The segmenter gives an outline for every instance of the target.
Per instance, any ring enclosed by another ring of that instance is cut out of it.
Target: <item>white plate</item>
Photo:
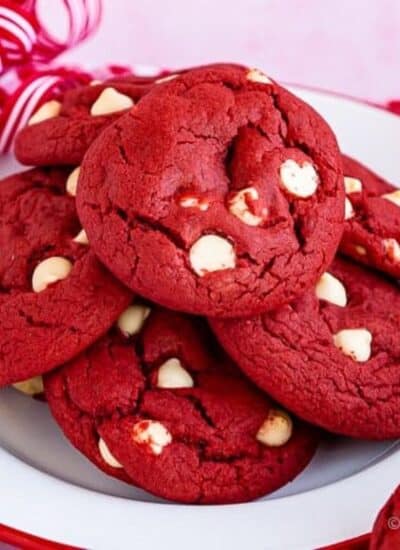
[[[248,504],[224,506],[185,506],[162,502],[143,492],[104,476],[69,446],[51,419],[46,405],[21,395],[13,389],[0,390],[0,522],[46,538],[97,550],[131,548],[150,550],[165,548],[200,550],[227,548],[241,550],[246,547],[254,550],[307,549],[332,543],[369,531],[376,513],[398,481],[400,466],[400,450],[395,442],[375,443],[338,438],[324,442],[311,464],[301,476],[289,485],[267,498]],[[375,108],[324,93],[296,88],[295,92],[316,107],[332,125],[338,136],[342,150],[357,157],[394,182],[400,175],[400,118]],[[2,161],[2,175],[10,170],[10,161]]]

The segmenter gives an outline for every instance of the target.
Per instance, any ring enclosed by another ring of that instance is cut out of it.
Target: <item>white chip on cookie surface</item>
[[[170,358],[159,367],[157,377],[157,387],[166,389],[181,388],[189,388],[194,386],[194,382],[193,379],[189,373],[182,365],[181,361],[177,358]]]
[[[232,268],[236,267],[236,255],[233,246],[228,240],[223,238],[218,235],[211,234],[200,237],[192,246],[189,252],[189,258],[192,269],[198,276],[203,276],[211,272]]]
[[[195,208],[200,210],[201,211],[207,211],[209,207],[209,204],[207,200],[203,198],[195,196],[196,195],[184,195],[186,196],[182,196],[179,200],[179,205],[183,208]]]
[[[169,74],[171,75],[167,75],[156,80],[155,81],[156,84],[159,84],[170,81],[178,77],[178,74]]]
[[[354,193],[358,193],[362,191],[362,181],[357,178],[352,177],[348,176],[344,176],[344,181],[345,193],[348,194]]]
[[[56,100],[50,100],[42,105],[32,116],[29,120],[27,124],[28,126],[33,125],[58,116],[61,110],[61,103]]]
[[[310,198],[316,191],[320,180],[317,172],[312,163],[306,161],[301,164],[297,163],[295,160],[287,159],[280,165],[280,178],[281,184],[286,190],[290,194],[300,198]]]
[[[78,181],[80,172],[80,167],[78,166],[70,173],[67,179],[66,184],[66,191],[69,195],[74,197],[76,196],[77,188]]]
[[[42,376],[37,376],[27,380],[19,382],[13,384],[13,387],[22,393],[32,396],[38,395],[44,392],[43,381]]]
[[[279,409],[271,409],[269,412],[267,417],[259,429],[256,435],[257,441],[269,447],[279,447],[287,443],[291,438],[293,430],[293,423],[287,412]]]
[[[251,226],[259,226],[267,217],[268,211],[265,207],[261,213],[263,215],[256,215],[252,208],[252,202],[259,200],[259,194],[256,188],[252,187],[248,187],[241,190],[236,193],[231,195],[228,202],[229,211],[244,223]]]
[[[109,449],[107,445],[104,440],[100,437],[98,444],[98,446],[99,452],[101,456],[105,463],[114,468],[122,468],[123,466],[118,462]]]
[[[349,198],[347,197],[345,197],[345,221],[354,217],[355,213],[353,206]]]
[[[66,258],[58,256],[53,256],[44,260],[37,265],[32,276],[32,290],[37,293],[43,291],[50,285],[58,281],[65,279],[69,274],[72,268],[72,263]]]
[[[383,196],[381,197],[391,202],[397,206],[400,206],[400,189],[389,193],[381,195]]]
[[[398,241],[396,239],[392,238],[387,238],[389,239],[383,239],[383,244],[385,251],[386,254],[392,262],[400,262],[400,245]]]
[[[133,426],[133,431],[132,436],[135,443],[145,445],[152,454],[159,455],[163,452],[164,448],[172,442],[172,436],[165,426],[161,422],[150,420],[141,420]]]
[[[103,90],[95,102],[92,106],[89,113],[93,116],[97,116],[106,115],[125,110],[130,108],[134,106],[134,101],[128,96],[119,92],[112,87],[108,87]]]
[[[316,294],[319,299],[327,301],[341,307],[345,307],[347,304],[347,297],[346,290],[342,282],[338,279],[328,272],[325,272],[320,278],[316,286]]]
[[[361,256],[365,256],[367,255],[367,251],[366,248],[360,245],[355,245],[354,248],[358,255],[359,254]]]
[[[246,76],[247,80],[254,82],[265,84],[273,84],[273,82],[261,71],[259,69],[253,68],[248,71]]]
[[[333,336],[334,345],[345,355],[357,362],[364,362],[369,360],[371,353],[372,334],[365,328],[359,328],[355,329],[344,329],[340,331]]]
[[[138,334],[141,330],[146,320],[152,311],[149,307],[142,304],[133,304],[126,309],[120,316],[117,321],[117,326],[126,337],[129,337]]]
[[[87,235],[85,230],[83,228],[73,239],[73,241],[77,243],[77,244],[88,245],[89,243]]]

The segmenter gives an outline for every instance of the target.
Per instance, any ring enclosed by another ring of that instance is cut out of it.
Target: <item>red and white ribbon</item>
[[[23,8],[21,4],[5,0],[0,0],[0,73],[2,73],[11,65],[24,62],[30,58],[35,43],[37,42],[39,27],[34,13]]]
[[[89,82],[93,77],[103,79],[128,72],[128,68],[112,65],[90,74],[75,68],[62,67],[54,68],[51,63],[58,55],[81,42],[97,29],[102,15],[102,0],[51,0],[47,0],[47,4],[38,0],[0,0],[0,154],[8,151],[11,147],[16,134],[27,122],[40,105],[51,98],[59,96],[66,89]],[[45,7],[50,7],[57,16],[63,12],[67,22],[67,31],[64,37],[57,36],[53,29],[48,27],[40,10]],[[138,75],[160,75],[160,69],[147,66],[135,65],[130,71]]]
[[[52,10],[56,4],[58,9],[62,9],[67,19],[67,35],[63,38],[54,35],[42,19],[38,0],[0,0],[0,153],[8,151],[17,132],[43,102],[58,94],[67,88],[88,82],[91,78],[89,74],[73,68],[49,68],[49,63],[60,54],[86,39],[99,25],[102,12],[102,0],[52,0]]]
[[[64,40],[60,40],[54,37],[50,31],[46,29],[40,18],[40,13],[36,12],[36,17],[40,24],[37,42],[33,52],[33,61],[48,61],[61,53],[86,39],[98,26],[100,22],[102,13],[102,7],[101,0],[52,0],[64,5],[68,19],[68,32],[67,36]]]
[[[30,72],[24,71],[24,77],[20,80],[18,72],[7,74],[10,81],[9,85],[15,81],[17,85],[11,86],[9,94],[5,93],[5,99],[2,106],[2,110],[0,118],[0,152],[5,152],[9,150],[12,144],[14,137],[18,130],[25,126],[29,119],[39,106],[51,97],[55,97],[66,89],[81,84],[88,83],[91,79],[91,75],[76,70],[63,68],[51,70],[36,69],[33,65]]]
[[[4,72],[9,67],[29,60],[33,62],[48,62],[61,53],[86,39],[99,25],[102,12],[101,0],[52,0],[53,11],[56,4],[63,10],[67,19],[68,34],[63,40],[55,36],[46,26],[41,14],[40,3],[36,0],[30,0],[18,2],[7,0],[0,0],[0,72]]]

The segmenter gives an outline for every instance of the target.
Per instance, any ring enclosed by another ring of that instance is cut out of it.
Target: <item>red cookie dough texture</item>
[[[79,213],[92,245],[103,262],[127,285],[149,299],[173,309],[214,316],[244,316],[274,308],[292,299],[314,284],[331,261],[342,234],[344,195],[341,162],[335,138],[326,123],[308,106],[257,71],[237,68],[193,70],[154,89],[141,100],[136,109],[122,117],[105,131],[88,152],[82,165],[77,201]]]
[[[400,295],[397,283],[391,282],[375,273],[338,257],[329,269],[319,280],[316,287],[297,300],[273,312],[249,319],[227,320],[211,320],[211,325],[222,345],[248,376],[275,399],[299,416],[330,431],[349,436],[371,439],[387,439],[400,437],[400,397],[399,393],[400,345],[398,334],[400,323]]]
[[[132,107],[153,87],[174,78],[175,74],[168,74],[159,76],[145,77],[130,75],[115,77],[102,82],[94,81],[89,85],[67,91],[61,98],[47,101],[33,115],[25,128],[20,131],[16,139],[15,148],[16,157],[21,163],[32,166],[51,166],[79,164],[87,150],[96,137],[112,122]],[[230,66],[225,63],[221,66]]]
[[[140,98],[150,90],[154,82],[154,78],[128,76],[109,80],[102,83],[95,83],[67,91],[60,100],[51,100],[40,107],[30,120],[27,126],[20,131],[15,141],[15,154],[18,160],[24,164],[37,166],[48,165],[54,166],[79,164],[90,145],[101,132],[105,128],[125,112],[133,107]]]
[[[52,413],[69,440],[96,465],[107,473],[134,484],[161,497],[185,503],[229,503],[245,501],[262,496],[282,486],[299,474],[311,459],[316,449],[317,437],[314,429],[292,418],[285,412],[275,408],[269,399],[248,383],[217,347],[203,320],[135,303],[121,316],[115,329],[75,360],[45,377],[45,391]]]
[[[347,212],[345,227],[340,249],[343,253],[359,262],[366,264],[395,277],[400,279],[400,190],[389,183],[354,159],[343,156]]]
[[[2,181],[0,189],[0,386],[22,381],[45,372],[59,365],[76,355],[106,332],[131,299],[131,293],[116,281],[106,269],[98,262],[86,243],[76,239],[82,229],[76,214],[75,201],[65,190],[69,170],[53,169],[35,169],[11,176]]]
[[[380,512],[374,524],[370,542],[369,550],[395,550],[400,548],[400,487],[398,487],[387,502]]]

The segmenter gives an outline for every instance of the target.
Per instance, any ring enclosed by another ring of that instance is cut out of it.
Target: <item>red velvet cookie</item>
[[[374,524],[370,542],[369,550],[398,550],[400,547],[400,488],[399,486],[381,510]]]
[[[86,237],[77,218],[74,199],[65,190],[69,171],[58,169],[34,169],[6,178],[0,185],[0,386],[23,380],[42,373],[62,363],[76,355],[105,333],[131,299],[131,293],[112,277],[110,273],[97,261],[88,246]]]
[[[94,140],[106,127],[134,104],[154,86],[168,80],[172,75],[165,74],[154,77],[143,77],[132,75],[118,76],[101,83],[95,81],[90,85],[66,91],[60,100],[52,100],[41,106],[25,127],[18,134],[15,144],[15,155],[21,163],[32,166],[51,166],[79,164],[90,145]],[[235,66],[226,64],[215,64],[214,66]]]
[[[221,343],[247,375],[274,398],[302,418],[337,433],[360,438],[383,439],[400,437],[400,396],[399,392],[400,354],[400,340],[398,336],[400,321],[400,295],[398,286],[375,273],[343,259],[336,258],[329,270],[321,277],[316,286],[302,297],[276,311],[246,320],[212,320],[211,324]]]
[[[67,91],[60,101],[52,100],[42,105],[29,121],[27,126],[20,131],[15,141],[15,154],[18,160],[24,164],[37,166],[48,165],[72,165],[80,163],[89,146],[105,127],[120,117],[122,113],[129,109],[145,94],[150,90],[154,83],[155,78],[128,76],[116,78],[100,83],[81,87]]]
[[[315,283],[332,259],[342,233],[344,205],[344,195],[341,162],[335,138],[326,123],[307,105],[257,71],[235,68],[193,70],[154,89],[133,109],[105,131],[88,152],[82,165],[77,200],[79,215],[96,252],[105,264],[128,286],[156,302],[173,309],[222,317],[251,315],[286,303]]]
[[[342,252],[358,261],[387,273],[400,279],[400,190],[392,185],[360,163],[353,159],[343,156],[346,197],[346,220],[344,233],[340,247]]]
[[[284,485],[302,471],[314,454],[317,443],[317,435],[314,429],[290,417],[283,411],[274,408],[269,399],[248,383],[222,353],[202,320],[156,308],[151,311],[147,306],[137,304],[130,307],[119,319],[118,327],[72,362],[45,377],[45,393],[52,412],[68,439],[95,464],[107,473],[133,483],[161,497],[186,503],[221,503],[240,502],[260,497]]]

